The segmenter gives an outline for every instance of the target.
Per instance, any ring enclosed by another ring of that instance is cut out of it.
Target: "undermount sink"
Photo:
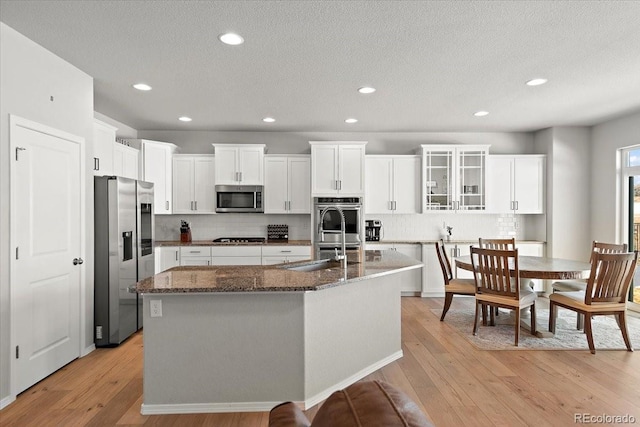
[[[301,265],[293,266],[289,266],[283,267],[284,269],[294,271],[309,272],[321,270],[325,270],[333,268],[337,268],[341,267],[341,263],[328,259],[324,259]]]

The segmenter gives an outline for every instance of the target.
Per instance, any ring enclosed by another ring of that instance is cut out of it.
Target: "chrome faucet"
[[[341,245],[341,255],[337,255],[337,248],[335,248],[335,254],[334,261],[342,261],[342,266],[344,270],[346,280],[347,263],[346,248],[346,231],[345,218],[343,210],[339,207],[335,206],[327,206],[321,211],[318,229],[319,237],[321,242],[325,241],[324,240],[324,233],[328,231],[335,232],[332,230],[324,230],[323,227],[325,214],[332,209],[340,214],[340,223]]]

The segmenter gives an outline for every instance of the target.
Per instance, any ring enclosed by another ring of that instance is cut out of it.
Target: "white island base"
[[[401,342],[400,283],[407,271],[398,271],[391,274],[359,280],[316,291],[213,293],[144,293],[144,395],[141,411],[143,415],[193,413],[267,411],[283,401],[293,401],[306,409],[324,400],[333,392],[351,384],[402,356]],[[162,302],[162,317],[150,317],[150,303],[154,299]]]

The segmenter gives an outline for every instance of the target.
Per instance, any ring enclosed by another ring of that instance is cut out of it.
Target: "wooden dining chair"
[[[563,280],[552,282],[552,292],[577,292],[586,291],[587,279],[572,279],[568,280]],[[622,244],[606,243],[595,241],[592,242],[591,254],[589,262],[593,264],[594,254],[596,250],[602,253],[623,253],[627,252],[627,243]],[[578,330],[582,330],[584,325],[584,317],[578,313],[576,327]]]
[[[473,267],[476,272],[475,278],[477,286],[476,297],[476,305],[473,334],[478,335],[478,315],[483,304],[513,310],[515,315],[515,346],[518,346],[520,325],[520,310],[530,307],[531,321],[531,334],[536,335],[536,318],[535,305],[537,296],[535,292],[521,288],[520,283],[518,263],[518,250],[502,250],[471,247],[471,259]]]
[[[515,242],[515,238],[496,238],[489,239],[483,238],[479,238],[479,247],[482,248],[504,250],[512,250],[516,249]],[[525,290],[528,288],[532,289],[533,285],[530,279],[520,279],[520,284]]]
[[[490,239],[483,238],[479,238],[479,247],[482,248],[502,250],[515,250],[515,238]]]
[[[549,331],[555,334],[557,307],[559,306],[579,313],[585,317],[585,332],[591,353],[595,355],[595,349],[592,332],[592,317],[600,315],[615,315],[628,351],[633,351],[626,323],[626,301],[628,293],[634,274],[639,253],[602,253],[596,250],[592,255],[592,264],[590,276],[586,284],[586,290],[579,292],[554,292],[549,297],[550,304],[549,315]]]
[[[436,251],[443,275],[445,287],[445,300],[443,310],[440,321],[444,320],[445,316],[451,305],[452,301],[454,295],[475,295],[475,279],[463,279],[453,278],[452,268],[446,253],[446,250],[442,239],[435,242]]]
[[[483,238],[479,238],[479,247],[482,248],[504,250],[512,250],[516,249],[515,242],[515,238],[493,238],[489,239]],[[529,290],[533,289],[533,285],[531,279],[524,279],[520,278],[520,286],[525,290]],[[495,310],[491,311],[492,318],[491,319],[491,325],[494,325],[494,320],[493,318],[494,312],[497,317],[499,314],[499,310],[497,306]]]

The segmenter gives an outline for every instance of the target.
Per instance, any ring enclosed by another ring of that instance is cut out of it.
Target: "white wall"
[[[592,162],[591,189],[593,196],[591,203],[591,235],[594,240],[607,241],[623,241],[618,229],[621,217],[618,199],[621,191],[620,184],[618,180],[617,155],[619,149],[636,145],[640,145],[640,110],[605,122],[592,128]]]
[[[553,129],[553,180],[550,184],[554,190],[553,195],[552,227],[554,238],[552,242],[550,254],[555,257],[588,260],[591,245],[590,226],[591,218],[590,211],[591,193],[590,189],[591,171],[590,129],[585,127],[558,127]]]
[[[0,22],[0,129],[0,245],[0,402],[5,403],[10,396],[10,327],[9,270],[11,249],[9,245],[10,222],[9,189],[10,166],[9,139],[9,113],[86,138],[86,160],[93,157],[92,138],[93,108],[93,79],[89,76],[4,24]],[[88,320],[81,341],[83,348],[93,343],[93,263],[88,261],[85,265],[85,276],[82,281],[87,290],[82,309]],[[87,185],[87,221],[90,226],[86,232],[88,252],[93,253],[93,229],[92,225],[93,211],[93,185]],[[91,180],[91,169],[87,168],[87,181]],[[93,257],[82,253],[82,257],[90,261]]]
[[[591,152],[590,127],[556,127],[539,131],[535,135],[535,146],[537,151],[547,154],[547,240],[546,255],[559,258],[588,260],[591,243],[590,227],[591,219],[590,209],[591,203]]]
[[[310,154],[309,140],[341,140],[368,141],[366,148],[367,154],[415,154],[422,144],[491,144],[490,150],[491,154],[535,154],[532,133],[483,132],[470,132],[466,133],[456,132],[443,133],[411,132],[383,133],[351,132],[226,132],[204,131],[162,131],[138,130],[138,138],[174,143],[180,147],[181,153],[192,154],[208,154],[213,153],[212,143],[262,143],[267,145],[268,154]]]
[[[94,112],[94,117],[97,119],[117,128],[116,133],[116,138],[133,139],[138,138],[137,134],[139,134],[137,130],[123,123],[118,121],[98,112]],[[135,147],[139,149],[141,147]]]

